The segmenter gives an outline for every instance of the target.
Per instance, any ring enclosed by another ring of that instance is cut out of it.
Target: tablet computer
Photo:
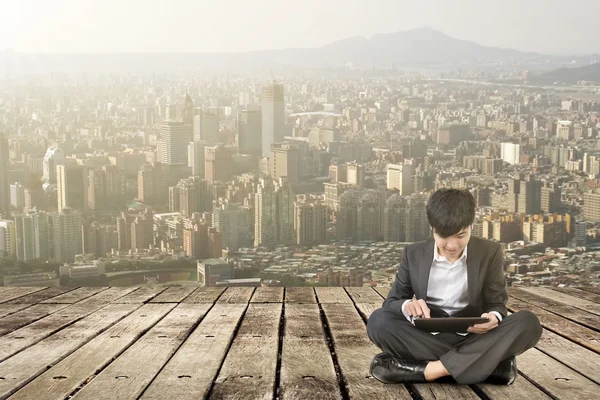
[[[430,332],[467,332],[468,327],[478,324],[489,322],[489,319],[484,317],[448,317],[444,318],[415,318],[414,323],[415,327],[422,330]]]

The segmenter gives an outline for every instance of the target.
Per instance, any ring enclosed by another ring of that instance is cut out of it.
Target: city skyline
[[[585,0],[573,1],[567,9],[560,0],[532,0],[524,4],[515,0],[505,2],[464,0],[450,4],[440,1],[421,3],[402,1],[380,1],[367,7],[360,3],[345,2],[343,9],[336,4],[323,3],[311,0],[303,2],[301,9],[296,8],[270,0],[254,3],[239,2],[223,4],[215,2],[199,4],[183,0],[168,3],[132,1],[124,4],[112,0],[94,4],[69,0],[59,0],[51,3],[29,0],[4,6],[0,21],[0,49],[34,53],[157,52],[239,52],[299,48],[317,48],[337,41],[359,36],[369,38],[375,35],[431,27],[457,39],[475,42],[482,45],[555,55],[576,55],[599,53],[600,49],[594,39],[600,32],[600,28],[593,24],[580,24],[581,11],[594,15],[600,11],[600,4]]]

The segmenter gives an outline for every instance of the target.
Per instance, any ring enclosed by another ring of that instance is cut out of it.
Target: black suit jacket
[[[507,314],[506,305],[508,297],[503,268],[503,258],[501,244],[477,237],[471,237],[468,243],[467,254],[468,306],[453,315],[458,316],[480,316],[483,312],[498,311],[504,318]],[[414,297],[426,300],[428,282],[434,255],[434,240],[430,239],[425,241],[411,244],[406,247],[393,285],[382,307],[391,308],[401,313],[402,303]],[[440,309],[430,306],[432,316],[448,316]]]

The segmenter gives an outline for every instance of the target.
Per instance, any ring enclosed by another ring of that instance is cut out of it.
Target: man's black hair
[[[475,200],[472,194],[467,190],[448,188],[442,188],[433,193],[429,199],[426,208],[428,221],[430,225],[440,237],[445,238],[455,235],[463,229],[473,224],[475,217]]]

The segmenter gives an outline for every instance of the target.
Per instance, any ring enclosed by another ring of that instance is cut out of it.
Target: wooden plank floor
[[[510,288],[509,311],[532,310],[539,316],[545,331],[538,345],[517,358],[520,376],[513,386],[439,384],[411,385],[384,385],[369,375],[369,365],[373,356],[381,351],[366,338],[366,320],[380,306],[389,289],[364,287],[300,288],[203,288],[148,286],[139,288],[0,288],[0,399],[197,399],[564,399],[597,399],[600,388],[600,296],[592,291],[573,288]]]

